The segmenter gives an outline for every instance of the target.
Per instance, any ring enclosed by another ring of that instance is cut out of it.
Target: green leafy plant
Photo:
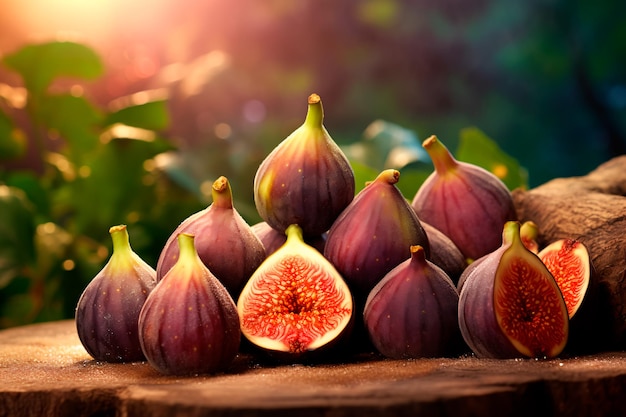
[[[169,123],[167,104],[163,98],[138,103],[130,98],[113,111],[99,108],[75,86],[102,76],[105,69],[97,54],[87,46],[70,42],[51,42],[27,46],[3,58],[2,63],[21,77],[23,87],[6,87],[0,97],[0,246],[0,328],[33,322],[71,317],[80,292],[109,256],[108,228],[116,224],[128,224],[134,247],[153,264],[162,243],[178,221],[204,204],[196,195],[180,188],[158,169],[155,158],[174,148],[163,134]]]

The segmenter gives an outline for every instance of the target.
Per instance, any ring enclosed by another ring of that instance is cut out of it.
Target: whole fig
[[[410,247],[411,257],[394,268],[374,287],[367,300],[364,311],[364,321],[373,344],[380,353],[391,358],[410,358],[443,356],[455,352],[460,336],[457,315],[459,297],[453,282],[441,268],[426,260],[424,250],[420,245]]]
[[[231,186],[227,178],[222,175],[212,183],[212,194],[213,202],[205,209],[192,215],[186,219],[175,229],[166,242],[158,260],[156,271],[158,281],[162,278],[176,262],[179,255],[178,236],[181,232],[195,235],[195,247],[202,261],[227,289],[232,297],[236,296],[257,267],[262,263],[266,256],[264,245],[238,212],[233,205]]]
[[[284,232],[290,224],[299,224],[305,236],[318,236],[327,231],[337,217],[353,198],[355,190],[354,173],[347,158],[331,137],[323,124],[323,111],[321,99],[317,94],[311,94],[308,99],[308,111],[304,123],[278,145],[274,149],[259,166],[254,179],[254,199],[258,212],[262,219],[279,232]]]
[[[440,230],[452,240],[467,259],[474,260],[500,247],[502,229],[505,222],[517,219],[511,193],[500,179],[490,172],[476,165],[457,161],[443,144],[434,135],[423,141],[423,146],[432,159],[435,170],[420,187],[413,199],[412,204],[419,218]]]
[[[458,282],[459,278],[468,265],[466,259],[449,237],[433,226],[421,220],[421,224],[427,235],[430,248],[430,253],[429,260],[439,267],[443,269],[449,277],[454,283]]]
[[[156,285],[156,272],[132,250],[126,225],[118,225],[110,228],[109,232],[112,238],[113,250],[111,257],[102,269],[91,281],[84,290],[78,302],[75,314],[75,320],[79,339],[89,354],[98,361],[115,362],[128,362],[144,360],[138,334],[138,319],[140,311],[148,295]]]
[[[526,357],[537,358],[558,356],[563,350],[567,342],[569,333],[569,320],[567,307],[555,279],[540,259],[525,247],[520,237],[520,223],[511,220],[504,225],[502,243],[500,248],[478,260],[466,278],[460,292],[458,319],[462,335],[467,344],[477,356],[491,358],[509,358]]]
[[[250,279],[239,297],[237,305],[243,335],[253,344],[277,358],[287,361],[302,360],[321,349],[328,349],[349,332],[353,313],[353,302],[350,290],[334,266],[315,249],[304,242],[302,232],[298,225],[291,225],[286,229],[287,239],[283,246],[270,255],[255,272]]]
[[[182,232],[178,237],[179,257],[175,264],[158,283],[147,299],[140,313],[139,320],[139,337],[142,349],[150,365],[162,373],[178,375],[213,373],[225,370],[232,362],[238,351],[241,337],[239,320],[235,303],[224,286],[203,263],[199,257],[194,245],[194,235]]]
[[[389,169],[381,172],[376,179],[368,183],[341,214],[329,230],[324,251],[324,255],[338,270],[355,294],[355,298],[364,300],[376,284],[393,268],[411,256],[407,248],[413,245],[421,245],[429,255],[429,244],[427,236],[416,214],[395,184],[399,181],[400,171]]]

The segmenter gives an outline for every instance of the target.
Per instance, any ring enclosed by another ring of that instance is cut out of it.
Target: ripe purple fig
[[[86,287],[77,304],[75,318],[78,335],[87,352],[96,360],[110,362],[126,362],[145,360],[140,344],[138,333],[138,319],[140,311],[148,295],[156,285],[156,272],[133,251],[130,245],[128,232],[125,225],[112,226],[109,231],[113,242],[113,253],[103,268]]]
[[[195,235],[195,246],[201,260],[222,283],[233,297],[237,295],[257,267],[262,263],[266,256],[263,244],[250,227],[233,206],[231,186],[227,178],[221,175],[212,185],[212,192],[213,202],[205,209],[192,215],[183,221],[169,237],[160,255],[157,265],[157,280],[161,279],[177,261],[179,255],[178,238],[179,233],[187,233]]]
[[[364,311],[364,320],[369,336],[377,350],[385,356],[395,359],[444,356],[454,352],[460,337],[457,315],[459,297],[454,284],[445,272],[434,264],[426,260],[424,250],[420,245],[410,247],[411,257],[390,271],[372,290],[367,300]]]
[[[328,232],[324,255],[339,271],[353,291],[356,298],[364,300],[376,284],[393,268],[411,256],[407,248],[413,245],[421,245],[429,255],[429,244],[427,236],[416,214],[395,184],[399,181],[400,171],[389,169],[381,172],[374,181],[369,182],[357,195],[348,207],[344,210]]]
[[[524,357],[537,358],[558,356],[563,350],[567,342],[569,333],[569,320],[567,307],[555,279],[540,259],[525,247],[520,237],[520,224],[514,220],[504,224],[502,244],[500,248],[478,260],[466,278],[460,292],[459,307],[459,325],[464,339],[473,352],[479,357],[494,358],[511,358]]]
[[[296,225],[291,225],[286,229],[287,238],[286,243],[268,257],[252,276],[240,295],[237,305],[243,335],[253,344],[275,357],[286,361],[300,360],[333,346],[349,332],[353,311],[353,302],[350,290],[334,266],[315,249],[304,242],[301,229]]]
[[[265,247],[267,256],[273,253],[285,243],[287,238],[286,234],[275,229],[265,222],[259,222],[251,226],[252,229],[259,238]],[[305,242],[316,249],[323,254],[327,232],[323,234],[319,236],[309,236],[304,238]]]
[[[182,233],[177,236],[180,252],[178,260],[158,283],[145,302],[139,317],[139,337],[143,351],[150,365],[163,374],[183,375],[221,372],[227,368],[238,353],[241,335],[236,305],[226,289],[201,261],[195,248],[193,234]]]
[[[449,277],[454,283],[458,282],[460,276],[468,265],[466,259],[451,239],[442,232],[426,222],[420,221],[427,235],[430,247],[430,255],[429,260],[439,267],[443,269]]]
[[[280,232],[284,232],[289,225],[298,224],[303,231],[304,236],[318,236],[327,231],[337,217],[353,198],[355,190],[354,174],[347,158],[328,133],[323,124],[323,111],[321,99],[316,93],[308,97],[308,111],[304,123],[276,147],[259,166],[254,179],[254,199],[258,212],[263,220]]]
[[[420,187],[412,201],[412,205],[420,219],[439,229],[453,241],[466,258],[474,260],[500,247],[502,228],[506,221],[517,219],[511,193],[500,179],[490,172],[478,166],[456,160],[448,150],[434,135],[423,141],[423,146],[429,154],[433,162],[435,170]]]

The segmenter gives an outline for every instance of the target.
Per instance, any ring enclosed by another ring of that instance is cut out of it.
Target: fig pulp
[[[545,265],[555,278],[564,298],[570,319],[575,315],[583,301],[589,285],[591,269],[589,254],[585,246],[579,241],[572,239],[560,239],[550,244],[540,251],[538,255]]]
[[[324,251],[324,255],[338,270],[355,294],[355,298],[364,300],[376,284],[393,268],[411,256],[407,248],[413,245],[421,245],[429,255],[429,244],[427,236],[416,214],[395,184],[399,181],[400,171],[389,169],[381,172],[374,181],[367,184],[341,214],[329,230]]]
[[[423,146],[429,154],[436,169],[419,188],[412,202],[414,208],[420,220],[430,224],[440,230],[451,239],[467,259],[474,260],[500,247],[502,228],[506,221],[517,219],[511,193],[500,179],[490,172],[476,165],[457,161],[443,144],[434,135],[423,142]]]
[[[477,356],[490,358],[541,357],[554,357],[560,354],[567,343],[569,331],[569,319],[566,305],[555,279],[540,259],[525,247],[520,238],[520,223],[511,220],[504,225],[502,244],[500,248],[478,260],[466,278],[460,292],[459,307],[459,324],[464,340]]]
[[[138,318],[142,307],[148,295],[156,285],[156,272],[133,251],[130,245],[128,231],[125,225],[112,226],[109,231],[113,242],[113,253],[103,268],[91,281],[84,290],[77,304],[75,318],[78,335],[87,352],[96,360],[110,362],[128,362],[144,360],[138,334]]]
[[[266,257],[265,249],[263,244],[250,227],[233,206],[232,193],[230,183],[226,177],[222,176],[212,183],[212,194],[213,202],[205,209],[192,215],[183,221],[169,237],[160,255],[157,265],[157,279],[160,280],[175,263],[179,256],[178,236],[181,232],[195,235],[195,247],[202,261],[227,289],[233,298],[241,291],[248,279]]]
[[[244,288],[238,300],[237,306],[243,335],[253,344],[271,353],[277,353],[285,359],[294,359],[329,345],[349,330],[353,309],[353,302],[350,290],[338,272],[316,249],[304,243],[302,231],[298,225],[291,225],[286,230],[287,238],[285,244],[268,257],[252,276]]]
[[[454,351],[460,336],[457,318],[459,296],[453,282],[444,271],[426,259],[423,248],[418,245],[410,248],[411,258],[401,263],[387,274],[372,290],[367,300],[364,311],[364,319],[367,330],[373,344],[380,353],[393,359],[443,356]]]
[[[254,199],[257,210],[262,219],[279,232],[284,232],[289,225],[298,224],[303,231],[304,236],[318,236],[327,231],[337,217],[353,198],[355,190],[354,174],[347,158],[328,133],[323,124],[323,111],[321,99],[317,94],[311,94],[308,100],[308,111],[304,123],[278,145],[274,149],[259,166],[254,179]]]
[[[139,337],[144,354],[150,364],[161,373],[179,375],[213,373],[225,370],[235,358],[239,348],[241,334],[235,303],[224,286],[209,270],[200,259],[194,245],[194,235],[181,232],[178,236],[179,255],[178,260],[159,282],[147,298],[139,317]]]

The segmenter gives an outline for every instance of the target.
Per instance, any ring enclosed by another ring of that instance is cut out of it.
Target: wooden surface
[[[360,416],[525,416],[532,415],[603,416],[626,415],[626,353],[622,352],[548,360],[480,360],[471,356],[413,360],[384,360],[371,355],[345,364],[291,365],[270,366],[258,363],[253,356],[241,355],[226,374],[184,377],[163,377],[145,363],[111,364],[94,362],[79,343],[73,320],[33,325],[0,331],[0,416],[115,416],[126,417],[143,416]]]

